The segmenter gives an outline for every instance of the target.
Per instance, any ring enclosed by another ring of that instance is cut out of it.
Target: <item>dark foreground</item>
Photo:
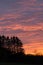
[[[36,65],[34,64],[30,64],[18,63],[0,63],[0,65]]]
[[[14,36],[10,38],[9,37],[5,37],[5,36],[0,36],[0,63],[11,63],[10,65],[11,65],[13,62],[15,65],[24,65],[24,64],[27,64],[30,65],[30,64],[42,64],[43,62],[42,60],[43,60],[43,56],[38,56],[37,54],[35,57],[34,55],[25,55],[24,50],[22,47],[23,45],[21,41],[18,37],[14,37]],[[12,47],[12,46],[14,46]],[[0,64],[0,65],[2,65]],[[12,49],[13,48],[13,49]]]
[[[13,63],[16,65],[19,63],[20,65],[29,64],[42,64],[43,63],[42,59],[43,61],[43,56],[38,56],[30,55],[26,55],[22,53],[13,54],[9,51],[6,49],[2,48],[0,51],[0,63]],[[0,64],[0,65],[1,65],[2,64]]]

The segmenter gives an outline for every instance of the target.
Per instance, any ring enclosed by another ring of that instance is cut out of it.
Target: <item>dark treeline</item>
[[[25,55],[24,52],[23,45],[20,39],[19,38],[14,36],[9,38],[9,36],[5,37],[3,34],[1,37],[0,35],[0,61],[7,61],[5,62],[9,61],[13,62],[14,61],[19,61],[16,59],[20,58],[20,57]]]
[[[22,49],[23,45],[21,41],[18,37],[12,36],[14,37],[9,38],[9,36],[5,37],[4,35],[2,36],[0,36],[0,47],[2,47],[6,48],[12,52],[13,53],[17,53],[22,52],[23,54],[24,50],[23,47]]]
[[[17,37],[14,36],[9,38],[8,35],[6,38],[3,34],[3,36],[0,36],[0,62],[18,62],[31,64],[41,64],[42,61],[40,60],[43,60],[43,56],[37,56],[39,55],[35,56],[30,54],[31,55],[25,55],[24,49],[23,48],[23,44],[21,40]]]

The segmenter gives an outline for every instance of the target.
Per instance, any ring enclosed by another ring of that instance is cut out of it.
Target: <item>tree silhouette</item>
[[[21,41],[17,36],[16,38],[16,52],[18,53],[19,52],[23,52],[23,48],[22,47],[23,45]]]
[[[17,53],[18,53],[22,52],[23,54],[23,48],[22,47],[23,45],[21,41],[18,37],[14,37],[14,35],[11,39],[11,43],[15,46],[13,46],[14,48],[14,52]]]
[[[29,54],[31,55],[25,55],[24,53],[23,44],[19,38],[14,36],[10,38],[8,37],[10,36],[5,37],[4,35],[2,36],[0,36],[0,61],[3,62],[7,62],[5,61],[10,62],[8,61],[13,62],[17,62],[30,63],[30,64],[33,63],[40,63],[41,57],[40,55],[40,57],[38,56],[39,54],[38,52],[36,56]],[[9,47],[7,48],[4,47],[5,44]],[[11,52],[11,48],[12,50],[14,52]],[[36,50],[33,52],[36,53]],[[43,58],[43,57],[42,56],[42,58]]]
[[[2,44],[1,42],[1,38],[2,39],[0,35],[0,48]]]
[[[4,46],[6,37],[3,35],[1,37],[1,46]]]
[[[3,34],[1,37],[0,35],[0,48],[2,46],[3,47],[7,46],[5,47],[9,49],[7,50],[9,50],[13,53],[15,54],[16,53],[24,53],[23,45],[20,39],[19,38],[14,36],[9,38],[9,36],[5,37]]]

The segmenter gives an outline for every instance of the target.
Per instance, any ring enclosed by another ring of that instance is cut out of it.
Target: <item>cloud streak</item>
[[[39,47],[40,45],[40,50],[42,50],[43,50],[43,48],[41,49],[41,48],[43,45],[42,46],[43,40],[43,0],[5,0],[7,1],[3,0],[5,1],[0,0],[0,35],[4,35],[2,34],[12,36],[14,36],[12,35],[17,36],[23,41],[25,50],[27,50],[25,49],[29,47],[30,49],[29,51],[30,53],[31,49],[35,49],[34,48],[35,45],[36,47],[36,51]],[[31,45],[33,47],[31,48],[30,47]],[[27,46],[28,47],[25,46],[26,44]],[[32,54],[33,52],[34,51],[31,52]],[[26,52],[27,54],[27,51]]]

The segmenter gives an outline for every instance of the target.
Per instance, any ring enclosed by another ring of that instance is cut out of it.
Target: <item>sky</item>
[[[17,36],[21,39],[23,44],[23,48],[25,49],[25,53],[28,54],[43,54],[43,0],[0,0],[0,35],[13,36]]]

